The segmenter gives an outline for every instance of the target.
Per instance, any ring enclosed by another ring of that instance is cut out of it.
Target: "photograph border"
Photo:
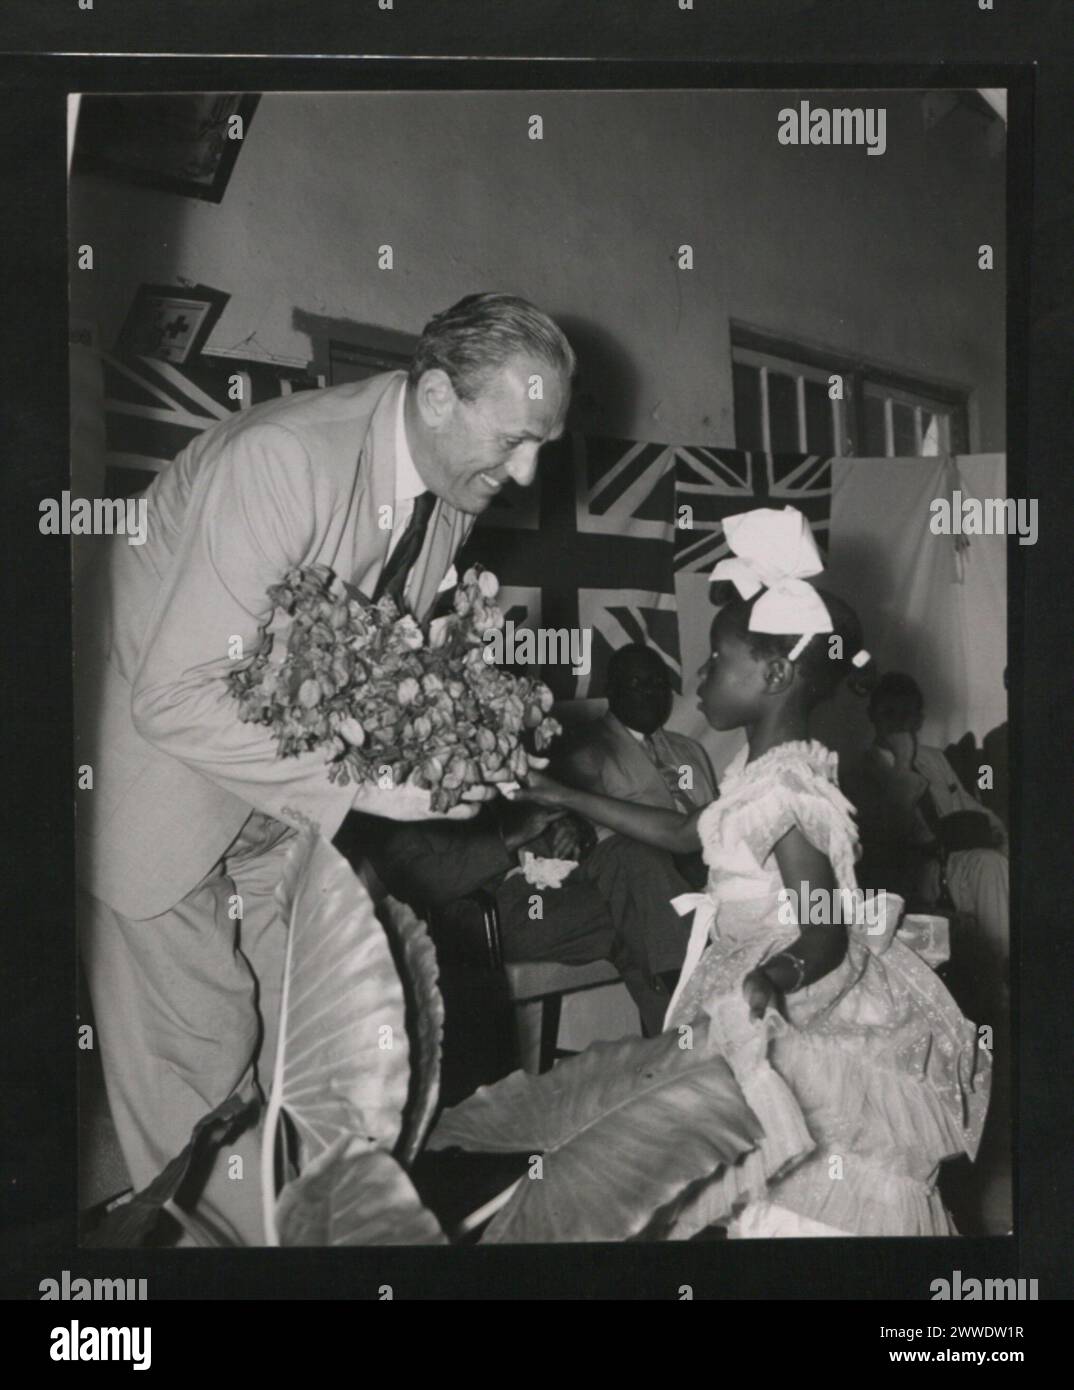
[[[1045,1210],[1031,1211],[1024,1196],[1040,1192],[1041,1139],[1055,1123],[1027,1106],[1046,1092],[1038,1043],[1022,1037],[1023,1018],[1040,1018],[1039,1007],[1024,1009],[1022,954],[1035,944],[1041,905],[1061,877],[1027,835],[1022,775],[1012,805],[1012,1019],[1016,1040],[1015,1236],[948,1241],[859,1238],[848,1261],[842,1242],[747,1242],[713,1245],[410,1249],[402,1247],[335,1251],[219,1251],[198,1254],[196,1278],[187,1252],[122,1251],[124,1263],[148,1271],[158,1297],[247,1298],[377,1296],[378,1285],[395,1282],[415,1297],[584,1298],[676,1298],[679,1286],[694,1283],[697,1297],[764,1298],[927,1298],[928,1278],[957,1264],[966,1274],[1013,1275],[1026,1260],[1029,1274],[1062,1270]],[[855,89],[1005,86],[1009,92],[1007,163],[1007,448],[1009,493],[1027,495],[1030,266],[1032,204],[1034,68],[1027,64],[720,64],[705,60],[551,60],[532,66],[495,60],[373,60],[201,59],[156,58],[152,68],[125,57],[5,61],[4,107],[17,98],[54,136],[65,129],[67,92],[235,88],[221,79],[241,72],[245,91],[489,90],[706,88]],[[48,1005],[36,1026],[48,1059],[50,1146],[38,1149],[38,1173],[27,1185],[18,1219],[44,1233],[45,1263],[101,1267],[101,1254],[73,1251],[68,1240],[76,1213],[74,1168],[74,910],[70,686],[42,702],[37,724],[27,719],[26,696],[12,710],[17,727],[29,729],[19,778],[47,803],[53,833],[43,847],[28,843],[20,870],[48,876],[28,883],[22,929],[37,978],[48,982]],[[37,374],[19,401],[23,435],[31,418],[50,422],[31,458],[18,460],[16,478],[21,487],[13,552],[41,584],[27,615],[38,631],[69,650],[68,560],[57,558],[44,576],[35,524],[44,456],[53,487],[63,488],[67,468],[65,188],[53,160],[40,171],[34,231],[44,244],[35,264],[49,282],[40,309],[41,336],[29,358]],[[1024,771],[1029,743],[1043,731],[1027,723],[1026,683],[1049,667],[1052,652],[1025,628],[1025,554],[1013,540],[1009,547],[1008,608],[1014,765]],[[17,1248],[33,1269],[42,1265],[42,1243],[30,1235]],[[1020,1057],[1031,1056],[1032,1069],[1023,1073]],[[1039,467],[1062,466],[1044,454]]]

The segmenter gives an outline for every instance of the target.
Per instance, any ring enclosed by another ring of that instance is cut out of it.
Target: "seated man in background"
[[[985,805],[998,816],[1009,830],[1010,799],[1009,793],[1008,720],[986,733],[982,743],[982,762],[992,768],[992,786],[982,792],[981,798]],[[1004,689],[1008,691],[1008,672],[1006,667],[1003,674]]]
[[[459,901],[480,889],[494,895],[499,913],[501,954],[505,963],[548,961],[580,965],[606,958],[616,967],[637,1005],[645,1031],[659,1031],[666,1002],[664,990],[655,993],[645,968],[644,942],[637,942],[641,922],[632,910],[616,915],[594,884],[575,868],[558,887],[539,889],[527,880],[519,863],[523,848],[542,858],[582,861],[596,839],[587,823],[553,809],[519,805],[500,800],[468,823],[424,822],[401,823],[352,814],[337,839],[337,846],[353,860],[364,856],[388,891],[423,915],[438,908],[444,931],[464,930]]]
[[[863,848],[860,880],[864,886],[900,892],[911,911],[950,905],[977,918],[976,938],[972,944],[972,973],[979,987],[996,998],[1006,977],[1009,954],[1009,886],[1006,830],[1001,820],[967,792],[942,751],[917,742],[925,711],[922,692],[911,676],[891,672],[880,678],[870,697],[869,712],[876,738],[847,780],[847,793],[857,810]],[[945,886],[951,902],[945,905]]]
[[[578,728],[553,751],[550,772],[568,785],[645,805],[690,811],[708,805],[717,795],[716,781],[706,752],[696,740],[663,728],[672,710],[672,689],[667,667],[656,651],[639,643],[625,646],[613,653],[606,676],[607,714]],[[632,939],[655,997],[648,1029],[659,1032],[662,1020],[656,1017],[675,985],[684,959],[688,931],[671,905],[672,898],[703,886],[707,873],[699,855],[678,856],[640,844],[600,826],[595,847],[577,873],[596,887],[617,922],[633,921]]]

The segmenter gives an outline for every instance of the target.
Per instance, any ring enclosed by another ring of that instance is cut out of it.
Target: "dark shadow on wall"
[[[597,323],[570,315],[561,315],[556,320],[567,336],[577,356],[578,364],[567,424],[569,430],[614,437],[630,437],[629,428],[634,415],[636,397],[640,389],[641,375],[633,359],[616,339]]]
[[[328,385],[359,379],[408,364],[417,341],[416,335],[398,330],[347,319],[315,314],[296,306],[292,315],[292,327],[309,336],[311,347],[311,370],[314,374],[323,375]]]
[[[640,372],[617,340],[596,323],[569,315],[556,318],[577,353],[578,367],[568,420],[568,429],[603,435],[626,435],[640,381]],[[297,307],[292,314],[292,326],[311,339],[311,371],[324,376],[329,385],[407,364],[418,339],[415,334],[350,319],[319,315]]]

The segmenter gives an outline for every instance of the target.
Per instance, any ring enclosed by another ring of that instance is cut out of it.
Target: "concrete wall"
[[[972,388],[971,448],[1004,449],[1003,158],[987,154],[985,118],[960,109],[926,132],[920,96],[894,92],[873,95],[869,104],[887,107],[887,152],[871,158],[860,148],[783,147],[776,140],[778,110],[805,95],[829,105],[862,104],[833,93],[567,93],[279,95],[263,97],[222,204],[214,205],[87,176],[74,179],[71,240],[95,244],[97,270],[72,274],[72,312],[98,322],[104,345],[112,344],[139,282],[201,281],[233,295],[208,347],[301,360],[311,358],[310,316],[416,332],[431,313],[474,289],[500,288],[526,294],[563,320],[584,366],[573,423],[593,431],[661,441],[734,445],[729,343],[730,320]],[[977,247],[987,241],[996,248],[996,271],[977,269]],[[678,270],[675,251],[685,242],[694,248],[695,270]],[[392,244],[394,270],[377,269],[377,247]],[[544,140],[527,139],[528,117],[543,116]]]

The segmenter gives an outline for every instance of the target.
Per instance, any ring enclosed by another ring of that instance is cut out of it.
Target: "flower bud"
[[[401,618],[395,625],[395,633],[399,639],[408,650],[413,651],[420,649],[424,643],[424,638],[421,630],[414,618],[408,614]]]
[[[302,682],[298,692],[299,703],[306,709],[312,709],[320,702],[322,694],[321,687],[318,681],[313,678],[308,678]]]
[[[412,677],[407,677],[396,686],[396,697],[400,706],[406,706],[413,703],[421,693],[418,681]]]

